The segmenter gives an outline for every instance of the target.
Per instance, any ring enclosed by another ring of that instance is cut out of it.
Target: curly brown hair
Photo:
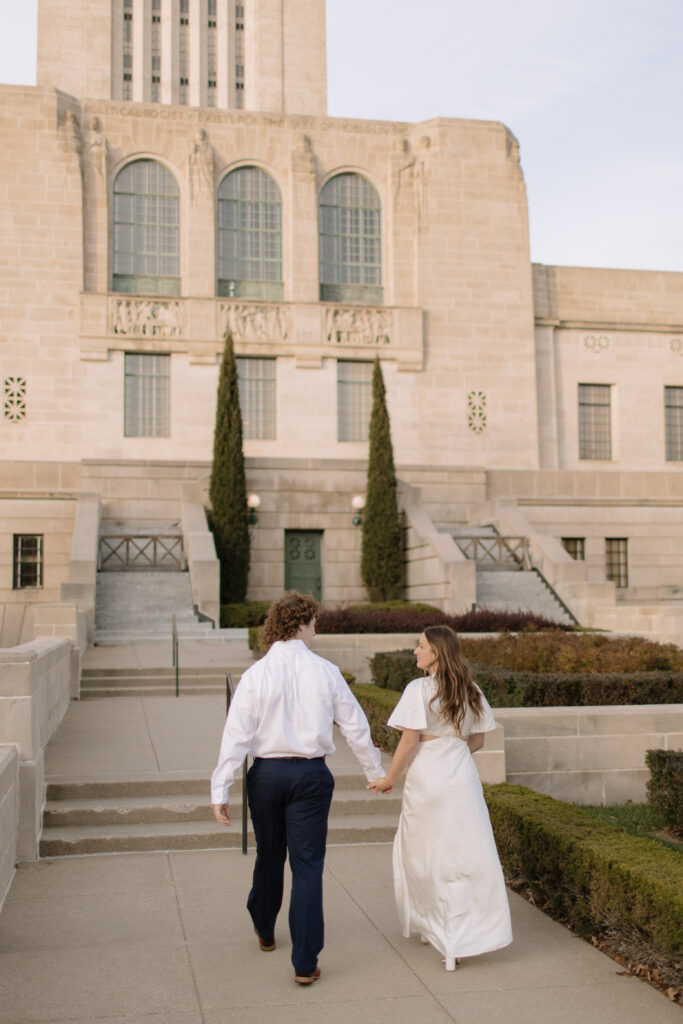
[[[297,633],[300,626],[308,624],[311,620],[319,614],[320,609],[318,604],[311,596],[302,594],[296,591],[288,591],[270,606],[264,625],[263,642],[265,647],[269,648],[274,642],[293,638]]]

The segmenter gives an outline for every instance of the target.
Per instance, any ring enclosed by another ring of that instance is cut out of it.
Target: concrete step
[[[237,847],[241,846],[241,822],[235,815],[231,829],[223,829],[214,821],[179,822],[103,827],[68,827],[45,829],[40,844],[40,857],[71,856],[100,853],[208,849]],[[349,844],[387,842],[392,840],[396,831],[398,814],[365,814],[361,815],[330,815],[327,844]],[[249,829],[249,843],[253,848],[253,835]]]
[[[139,669],[134,670],[118,669],[99,670],[92,669],[83,671],[81,679],[81,698],[87,698],[109,696],[145,696],[170,695],[175,693],[175,673],[173,669]],[[241,675],[252,662],[243,660],[240,664],[226,656],[226,669],[211,668],[187,669],[179,671],[179,689],[181,693],[204,694],[225,693],[226,674],[229,669],[235,683],[239,682]]]
[[[43,815],[44,836],[48,837],[53,828],[98,826],[102,827],[179,822],[214,821],[213,815],[209,802],[208,785],[205,781],[203,794],[190,795],[121,797],[109,797],[96,800],[88,799],[55,800],[47,802]],[[378,798],[366,790],[348,790],[340,789],[334,792],[331,815],[357,816],[378,813]],[[393,794],[382,797],[381,808],[384,814],[399,814],[401,800]],[[231,802],[231,810],[235,820],[242,817],[241,786]]]
[[[499,571],[491,572],[478,570],[476,578],[477,607],[486,609],[509,612],[525,612],[544,616],[551,620],[568,625],[575,624],[573,619],[537,571]]]

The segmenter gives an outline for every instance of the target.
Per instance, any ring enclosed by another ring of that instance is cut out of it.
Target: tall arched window
[[[381,267],[381,206],[378,191],[366,180],[356,173],[342,173],[330,179],[321,190],[319,208],[320,299],[324,301],[370,303],[383,303]]]
[[[179,187],[175,178],[162,164],[150,159],[144,159],[129,163],[117,176],[114,189],[113,290],[117,292],[153,295],[180,295]]]
[[[283,294],[282,275],[282,205],[279,187],[269,175],[255,167],[243,167],[229,173],[222,181],[218,195],[218,294],[222,296],[238,296],[267,299],[281,299]]]

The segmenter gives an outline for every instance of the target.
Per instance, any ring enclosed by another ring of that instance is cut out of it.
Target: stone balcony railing
[[[423,367],[423,310],[414,307],[345,305],[330,303],[291,303],[219,298],[150,298],[120,294],[81,293],[80,349],[82,360],[105,361],[110,350],[189,353],[191,363],[213,364],[222,348],[225,331],[230,328],[237,354],[260,356],[293,355],[298,366],[315,367],[323,358],[343,353],[344,359],[367,359],[369,355],[396,361],[399,370],[420,371]]]

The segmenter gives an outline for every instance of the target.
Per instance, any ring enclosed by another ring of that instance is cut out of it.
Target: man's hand
[[[218,823],[227,828],[230,824],[229,804],[225,803],[226,804],[213,804],[212,807],[214,815]]]
[[[381,793],[391,793],[394,784],[388,781],[387,776],[381,779],[373,781],[366,787],[371,790],[377,795]]]

